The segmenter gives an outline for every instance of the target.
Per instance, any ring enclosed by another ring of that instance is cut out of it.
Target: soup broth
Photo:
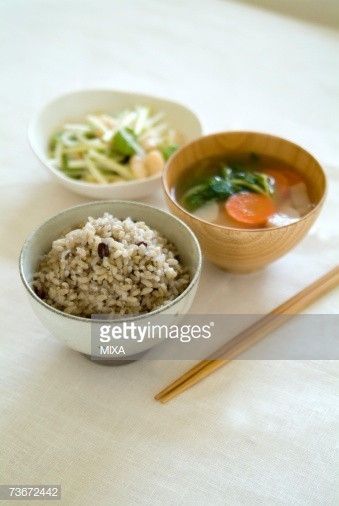
[[[235,228],[268,228],[287,225],[298,220],[307,214],[314,206],[310,199],[306,180],[290,164],[266,155],[257,155],[253,153],[238,153],[231,156],[210,157],[194,164],[184,171],[173,190],[173,196],[180,205],[192,214],[201,219],[220,225]]]

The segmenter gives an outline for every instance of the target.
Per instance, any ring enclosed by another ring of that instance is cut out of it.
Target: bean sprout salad
[[[50,163],[65,175],[70,178],[86,182],[102,184],[123,182],[150,177],[161,172],[166,161],[171,155],[182,143],[182,138],[175,129],[168,125],[163,112],[154,113],[149,107],[139,105],[133,108],[124,110],[116,114],[88,114],[82,123],[66,123],[50,138],[49,147]]]

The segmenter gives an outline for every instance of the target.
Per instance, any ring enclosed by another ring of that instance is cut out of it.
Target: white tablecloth
[[[338,217],[338,32],[333,29],[257,8],[246,3],[215,0],[133,0],[127,2],[76,0],[16,0],[1,2],[2,47],[0,160],[1,222],[1,407],[0,484],[61,484],[63,505],[292,505],[334,505],[339,500],[335,490],[335,453],[337,366],[335,361],[234,361],[165,406],[153,401],[153,395],[193,364],[189,362],[143,361],[119,367],[106,367],[95,364],[52,338],[32,313],[18,275],[17,260],[24,239],[34,227],[59,210],[86,200],[57,186],[38,164],[26,142],[26,128],[31,115],[48,100],[63,92],[84,87],[99,87],[141,91],[175,99],[193,108],[200,117],[205,132],[235,129],[263,131],[283,136],[302,145],[324,164],[329,181],[329,192],[323,212],[309,235],[289,254],[260,272],[239,276],[226,273],[206,262],[192,312],[266,313],[335,265],[338,255],[337,229]],[[339,290],[330,293],[306,310],[311,313],[338,313]],[[164,207],[161,190],[147,201]]]

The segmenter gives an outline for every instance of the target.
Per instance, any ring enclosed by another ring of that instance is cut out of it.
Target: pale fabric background
[[[115,368],[98,366],[58,342],[44,330],[31,311],[18,275],[17,262],[22,243],[33,227],[63,208],[86,200],[55,185],[33,157],[26,140],[27,123],[37,109],[59,93],[83,87],[103,87],[141,91],[179,100],[194,109],[201,119],[205,133],[230,129],[251,129],[279,134],[306,147],[324,164],[329,180],[329,194],[320,219],[302,243],[291,253],[261,272],[242,276],[230,275],[205,262],[199,289],[192,312],[265,313],[330,269],[338,259],[338,62],[338,32],[324,25],[311,23],[241,2],[196,0],[162,2],[154,0],[116,1],[61,0],[1,1],[1,132],[0,137],[1,187],[1,408],[0,483],[5,484],[62,484],[63,505],[299,505],[330,506],[338,503],[335,484],[337,419],[336,396],[338,389],[336,362],[233,362],[164,407],[153,400],[153,395],[192,364],[183,362],[141,362]],[[338,289],[307,309],[312,313],[338,313]],[[164,207],[161,190],[147,201]]]

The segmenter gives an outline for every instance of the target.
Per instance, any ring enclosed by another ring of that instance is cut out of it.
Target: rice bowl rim
[[[67,208],[60,212],[55,214],[35,228],[26,239],[21,250],[19,260],[19,270],[21,279],[30,296],[43,307],[61,316],[84,323],[99,322],[107,322],[108,319],[94,319],[69,314],[62,311],[51,306],[39,298],[28,282],[24,271],[23,262],[29,246],[36,233],[44,227],[50,225],[59,217],[81,208],[88,209],[99,204],[102,206],[116,204],[124,204],[136,208],[145,208],[150,209],[154,212],[169,217],[180,226],[187,231],[198,254],[198,263],[193,276],[185,290],[173,300],[166,304],[159,307],[153,311],[136,315],[120,315],[121,321],[130,320],[143,319],[164,312],[186,296],[193,288],[196,284],[200,275],[202,263],[202,259],[201,250],[197,239],[189,227],[181,220],[175,216],[159,208],[147,204],[124,200],[109,200],[107,201],[98,200],[88,203],[81,204]],[[168,238],[157,230],[152,228],[145,222],[144,223],[153,230],[156,230],[168,240]],[[111,212],[108,209],[104,212]],[[124,219],[130,217],[127,215]],[[53,241],[59,238],[57,236]],[[173,245],[177,248],[177,244]],[[89,214],[86,219],[90,216]]]

